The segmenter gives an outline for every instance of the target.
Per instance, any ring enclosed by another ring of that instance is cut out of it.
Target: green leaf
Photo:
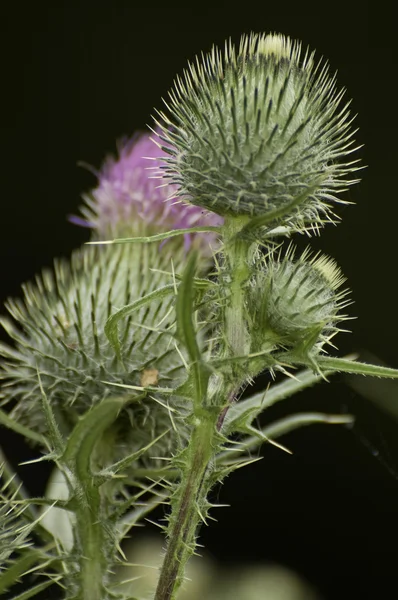
[[[344,414],[330,414],[314,412],[315,413],[298,413],[277,421],[262,429],[261,431],[263,435],[270,439],[277,438],[298,428],[314,424],[347,425],[354,423],[354,418],[352,415]]]
[[[394,369],[386,367],[354,361],[347,359],[322,356],[316,358],[316,363],[324,370],[331,370],[339,372],[358,374],[367,376],[387,378],[398,378],[398,369]],[[292,362],[297,362],[292,356],[291,358]]]
[[[51,585],[55,584],[55,580],[49,580],[35,586],[16,596],[14,596],[9,600],[27,600],[38,594],[45,589]]]
[[[258,393],[244,400],[239,401],[231,407],[224,422],[223,433],[229,434],[238,429],[241,423],[249,424],[263,411],[277,402],[285,399],[323,380],[323,376],[308,369],[300,372],[292,378],[287,378],[280,383],[272,385],[271,387],[263,392]],[[334,372],[331,370],[323,374],[328,375]]]
[[[351,374],[348,374],[345,378],[346,383],[356,392],[368,400],[372,401],[378,408],[384,410],[398,421],[398,381],[389,379],[364,379]],[[361,357],[365,360],[377,365],[384,366],[380,358],[367,351],[361,351]]]
[[[293,199],[288,203],[264,214],[253,218],[244,226],[238,234],[239,237],[250,238],[255,231],[279,219],[301,203],[314,191],[318,188],[318,184],[307,188],[303,193]]]
[[[123,406],[126,404],[126,399],[115,398],[111,398],[103,401],[83,415],[75,427],[71,434],[62,460],[65,464],[71,463],[73,466],[73,470],[82,482],[90,481],[92,476],[91,467],[91,457],[96,444],[100,439],[104,431],[114,422]]]
[[[33,548],[26,550],[7,567],[7,569],[0,573],[0,594],[6,591],[19,581],[21,577],[35,565],[37,565],[43,562],[43,554],[38,550]]]
[[[249,465],[260,461],[264,457],[246,458],[241,458],[232,462],[225,460],[225,462],[221,461],[219,463],[219,457],[224,458],[224,455],[219,454],[221,455],[217,456],[216,465],[214,469],[210,474],[209,478],[213,485],[218,482],[220,482],[225,478],[238,469],[242,468]],[[230,458],[229,454],[227,458]]]
[[[28,506],[32,506],[36,505],[41,506],[55,507],[63,509],[70,510],[72,502],[71,500],[67,500],[55,499],[43,497],[30,497],[32,498],[22,500],[18,500],[13,503],[17,505]]]
[[[194,291],[193,282],[196,264],[196,256],[192,252],[187,264],[178,290],[176,308],[177,330],[177,337],[183,344],[187,350],[190,360],[190,374],[193,380],[193,390],[195,405],[198,407],[202,406],[205,395],[207,391],[207,386],[210,372],[207,366],[203,363],[201,353],[197,341],[195,328],[193,320],[194,304]]]
[[[300,413],[294,414],[270,424],[260,430],[263,438],[260,438],[258,434],[241,439],[239,443],[233,448],[229,450],[221,452],[217,457],[217,462],[223,461],[227,462],[235,456],[242,456],[243,451],[253,451],[267,441],[267,439],[271,441],[296,429],[305,426],[316,424],[347,425],[352,424],[354,420],[353,415],[339,414],[336,415],[316,412],[311,413]]]
[[[137,451],[133,453],[122,459],[116,463],[112,464],[99,474],[99,478],[104,477],[104,481],[109,480],[109,476],[115,475],[123,471],[128,467],[134,462],[136,461],[165,435],[170,431],[168,429],[161,434],[145,446],[141,448]]]
[[[150,293],[128,305],[120,309],[107,320],[104,330],[107,337],[117,356],[121,361],[121,349],[118,334],[118,326],[120,321],[147,304],[152,302],[155,300],[160,300],[169,295],[175,293],[175,284],[168,284]]]
[[[60,455],[64,452],[65,444],[61,434],[59,430],[57,422],[52,410],[51,406],[45,393],[42,384],[40,376],[39,370],[37,370],[37,374],[41,393],[42,402],[42,406],[46,421],[48,432],[52,446],[56,453]]]
[[[149,499],[146,499],[145,503],[139,504],[132,510],[127,512],[123,516],[118,522],[116,528],[118,539],[120,542],[124,539],[130,529],[136,526],[141,526],[144,519],[147,515],[161,504],[167,502],[169,498],[167,494],[163,494],[158,493],[151,495]]]
[[[197,227],[173,230],[151,236],[128,238],[121,238],[104,241],[95,241],[87,242],[88,245],[114,244],[137,243],[150,243],[163,241],[176,236],[192,233],[205,232],[210,232],[221,233],[221,228],[213,226],[199,226]]]
[[[266,368],[277,367],[278,363],[271,354],[269,350],[267,350],[240,356],[234,356],[223,358],[217,358],[209,361],[208,365],[215,370],[222,372],[224,367],[228,367],[233,364],[240,364],[244,366],[248,376],[253,377],[257,376],[262,371]]]
[[[17,422],[0,409],[0,424],[30,440],[40,444],[49,448],[49,445],[47,441],[44,436],[40,434]]]
[[[19,476],[10,464],[1,447],[0,448],[0,481],[7,481],[7,489],[12,496],[14,501],[18,500],[22,503],[26,503],[25,515],[30,520],[35,521],[37,517],[35,509],[31,504],[31,500],[28,493],[23,484]]]

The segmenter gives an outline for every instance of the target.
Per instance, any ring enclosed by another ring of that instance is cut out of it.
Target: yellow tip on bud
[[[268,34],[267,36],[263,36],[258,39],[257,53],[266,56],[274,55],[278,60],[285,58],[290,58],[292,51],[292,43],[289,37],[286,37],[280,34]]]

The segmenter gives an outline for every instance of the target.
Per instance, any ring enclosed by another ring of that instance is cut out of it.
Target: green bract
[[[348,104],[340,104],[344,92],[336,89],[335,77],[330,77],[327,64],[315,63],[314,54],[307,51],[302,55],[300,44],[282,35],[261,35],[242,36],[238,52],[230,42],[223,53],[214,47],[211,52],[189,65],[182,78],[178,77],[171,91],[166,113],[160,111],[161,147],[169,156],[164,159],[163,178],[180,186],[177,195],[222,215],[275,216],[271,221],[275,227],[283,213],[283,225],[294,227],[317,227],[325,220],[333,220],[332,203],[343,201],[337,197],[342,190],[357,180],[350,179],[350,174],[358,168],[346,158],[354,150]]]

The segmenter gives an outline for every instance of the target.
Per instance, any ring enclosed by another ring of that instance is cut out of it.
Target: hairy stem
[[[245,297],[245,286],[250,276],[250,261],[258,246],[248,241],[239,235],[248,220],[242,218],[225,218],[225,230],[224,253],[227,271],[229,275],[228,286],[228,297],[224,315],[224,328],[226,339],[226,347],[224,351],[224,358],[233,358],[239,356],[247,356],[250,352],[250,336],[247,324],[247,313]],[[236,398],[240,390],[247,380],[248,373],[241,365],[233,364],[230,380],[227,385],[223,384],[227,397],[227,403],[220,413],[217,424],[217,430],[220,431],[230,407]]]
[[[77,538],[76,543],[79,548],[77,571],[77,590],[72,600],[104,600],[108,598],[108,593],[106,589],[109,567],[108,553],[109,541],[104,526],[104,521],[102,517],[100,489],[92,485],[88,486],[86,481],[84,492],[75,511],[76,521],[75,534]]]
[[[207,467],[214,453],[213,442],[215,431],[215,416],[208,413],[200,418],[196,418],[196,423],[188,446],[186,450],[189,457],[180,482],[173,502],[174,506],[172,514],[168,545],[160,575],[154,600],[174,600],[178,590],[183,580],[184,569],[187,561],[194,552],[197,527],[202,516],[201,511],[208,492],[205,483]]]
[[[103,528],[99,518],[98,502],[96,498],[95,501],[88,506],[83,508],[79,511],[77,523],[81,545],[80,566],[80,576],[81,588],[77,598],[87,600],[102,600],[104,597],[104,574],[108,566],[103,552],[104,544]],[[94,510],[93,504],[96,505]]]
[[[181,479],[177,486],[172,503],[173,508],[170,519],[168,544],[154,600],[174,600],[182,582],[186,562],[194,552],[198,525],[206,513],[206,499],[212,483],[208,477],[208,467],[222,444],[219,434],[229,407],[247,378],[247,371],[236,363],[232,363],[227,383],[223,375],[218,377],[218,384],[203,398],[201,407],[194,407],[194,425],[189,444],[183,453],[184,464]],[[226,218],[225,223],[224,253],[226,266],[227,278],[220,283],[225,287],[227,304],[225,309],[224,318],[225,343],[224,358],[232,358],[249,354],[250,350],[250,338],[247,326],[245,298],[245,287],[250,275],[250,260],[254,249],[252,244],[238,235],[242,228],[247,222],[246,218]]]

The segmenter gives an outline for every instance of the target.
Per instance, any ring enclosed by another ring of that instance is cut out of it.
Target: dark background
[[[66,215],[77,211],[80,194],[96,183],[92,175],[76,165],[81,160],[98,167],[107,153],[114,151],[116,140],[151,123],[151,115],[188,59],[231,36],[236,43],[243,32],[277,31],[300,39],[329,59],[333,70],[338,69],[340,85],[347,87],[359,131],[356,138],[365,147],[359,152],[367,169],[362,173],[363,181],[347,196],[357,204],[338,210],[344,221],[336,228],[330,226],[312,244],[335,257],[347,277],[356,304],[349,310],[359,318],[351,323],[352,335],[342,334],[338,340],[340,352],[368,349],[392,366],[398,367],[396,274],[398,209],[396,195],[397,132],[396,61],[392,8],[375,2],[373,14],[365,2],[186,2],[183,7],[171,2],[124,2],[62,2],[8,6],[2,20],[2,96],[3,103],[0,252],[0,297],[19,294],[20,284],[51,263],[54,256],[65,255],[87,239],[88,233],[67,222]],[[291,434],[282,440],[295,452],[291,457],[269,446],[263,448],[264,460],[231,476],[218,493],[219,502],[231,503],[231,508],[217,511],[218,521],[202,531],[202,541],[221,566],[263,560],[284,564],[310,581],[326,599],[355,598],[384,598],[397,588],[398,422],[347,386],[342,377],[335,377],[332,384],[319,386],[278,406],[264,416],[268,420],[301,410],[350,411],[358,417],[354,428],[316,426]],[[1,429],[0,434],[3,445],[15,463],[35,454]],[[34,495],[42,493],[47,473],[40,466],[20,469]]]

